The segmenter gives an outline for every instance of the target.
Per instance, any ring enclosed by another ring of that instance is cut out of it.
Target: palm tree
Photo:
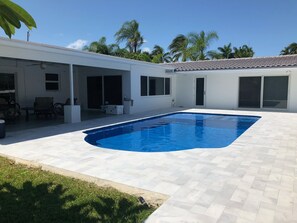
[[[223,57],[221,53],[215,50],[212,50],[207,52],[207,56],[211,59],[223,59]]]
[[[204,33],[206,32],[202,31],[199,33],[195,33],[193,32],[188,34],[188,39],[190,46],[189,50],[190,56],[192,60],[203,60],[207,59],[207,55],[206,51],[212,41],[216,40],[219,38],[216,32],[212,31],[213,32]]]
[[[229,45],[225,45],[222,47],[218,47],[218,51],[220,52],[222,58],[226,59],[233,58],[234,56],[232,52],[232,50],[231,43],[227,44]]]
[[[180,34],[174,38],[172,42],[169,46],[170,52],[173,56],[173,60],[176,61],[177,61],[181,58],[182,61],[186,61],[188,58],[189,53],[188,52],[188,45],[189,43],[188,38],[184,35]]]
[[[164,63],[164,62],[168,63],[173,61],[173,57],[172,59],[170,52],[165,52],[163,48],[161,46],[157,45],[155,45],[151,53],[152,61],[152,62],[157,63]]]
[[[253,57],[254,53],[253,49],[251,49],[253,48],[246,45],[244,45],[238,48],[236,47],[233,48],[234,52],[234,58],[238,58]]]
[[[151,53],[151,56],[155,56],[160,54],[164,54],[164,50],[161,46],[157,45],[155,45]]]
[[[106,37],[102,37],[97,41],[95,41],[90,44],[90,45],[85,48],[87,50],[91,52],[93,52],[103,54],[109,54],[109,51],[108,47],[106,43]]]
[[[102,37],[97,41],[92,42],[89,46],[84,47],[84,50],[86,50],[90,52],[100,53],[101,54],[112,55],[117,56],[120,50],[120,48],[118,44],[109,44],[107,45],[106,41],[106,37]]]
[[[193,61],[199,60],[203,60],[208,59],[207,57],[207,53],[206,51],[212,41],[218,39],[218,36],[216,32],[212,32],[206,33],[202,30],[199,34],[194,32],[190,33],[186,36],[181,34],[176,37],[172,42],[169,47],[171,53],[174,57],[175,61],[179,60],[181,58],[182,61],[185,61],[189,59]]]
[[[30,14],[25,10],[23,8],[16,4],[11,1],[5,0],[1,0],[0,3],[0,26],[8,37],[11,38],[11,36],[15,34],[15,28],[19,29],[21,26],[21,22],[23,23],[31,30],[33,27],[36,28],[36,24],[34,20]]]
[[[293,42],[295,43],[292,43],[290,44],[281,51],[280,55],[284,55],[297,54],[297,43]]]
[[[144,42],[144,39],[139,30],[139,25],[137,21],[135,20],[131,20],[133,21],[128,21],[124,23],[120,29],[115,35],[117,43],[119,43],[125,41],[126,41],[126,46],[130,51],[131,52],[137,53],[140,47]]]

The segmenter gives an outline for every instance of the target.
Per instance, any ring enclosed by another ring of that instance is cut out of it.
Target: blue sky
[[[68,47],[72,42],[74,47],[79,47],[85,43],[89,43],[98,39],[103,36],[107,37],[107,43],[115,42],[114,35],[125,21],[136,19],[140,25],[140,30],[146,41],[142,48],[152,49],[155,44],[160,45],[166,49],[174,37],[179,34],[188,34],[189,32],[216,31],[221,39],[212,44],[209,50],[213,50],[230,42],[236,47],[247,44],[253,48],[257,56],[277,56],[284,47],[293,42],[297,42],[297,0],[145,0],[84,0],[29,0],[25,1],[15,0],[14,2],[26,9],[36,20],[38,28],[31,32],[30,41]],[[23,26],[12,39],[26,40],[27,27]],[[3,32],[0,33],[3,37]]]

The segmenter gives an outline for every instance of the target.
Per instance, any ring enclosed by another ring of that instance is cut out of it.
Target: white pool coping
[[[294,222],[297,218],[297,113],[290,113],[197,109],[185,110],[192,112],[247,115],[262,116],[259,120],[233,143],[228,147],[221,149],[196,149],[172,152],[146,153],[112,150],[95,147],[84,141],[84,130],[102,126],[174,111],[182,109],[172,109],[131,115],[116,116],[73,124],[65,124],[20,132],[8,133],[6,138],[0,140],[0,154],[11,157],[58,169],[104,181],[152,192],[164,196],[165,203],[150,216],[146,222],[267,222]]]

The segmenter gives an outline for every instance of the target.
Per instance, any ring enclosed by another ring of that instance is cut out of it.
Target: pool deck
[[[156,153],[142,153],[104,149],[94,147],[85,142],[83,130],[110,124],[149,116],[166,112],[162,111],[149,112],[141,114],[116,116],[93,120],[75,124],[65,124],[17,132],[9,132],[6,138],[0,140],[0,154],[64,170],[129,186],[163,194],[169,197],[145,222],[150,223],[182,222],[193,223],[246,223],[251,222],[268,223],[297,222],[297,113],[291,113],[242,111],[198,109],[192,109],[187,111],[209,113],[251,115],[258,115],[263,117],[258,121],[232,144],[224,149],[195,149],[183,151]]]

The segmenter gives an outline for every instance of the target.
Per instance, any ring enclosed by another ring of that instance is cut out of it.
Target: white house
[[[155,64],[58,47],[15,40],[0,38],[0,97],[12,97],[23,107],[32,106],[35,98],[45,96],[53,97],[55,102],[64,102],[69,97],[73,103],[66,110],[66,121],[75,122],[80,120],[80,110],[100,109],[102,105],[109,104],[124,105],[124,111],[129,114],[174,106],[198,107],[228,109],[258,109],[297,112],[297,55],[259,58],[236,59],[192,62],[165,64]],[[78,98],[80,106],[74,106],[73,98]]]
[[[297,55],[254,58],[230,59],[202,61],[179,63],[170,64],[175,68],[176,89],[175,96],[177,105],[190,107],[197,106],[208,108],[231,109],[244,109],[282,111],[297,112]]]

